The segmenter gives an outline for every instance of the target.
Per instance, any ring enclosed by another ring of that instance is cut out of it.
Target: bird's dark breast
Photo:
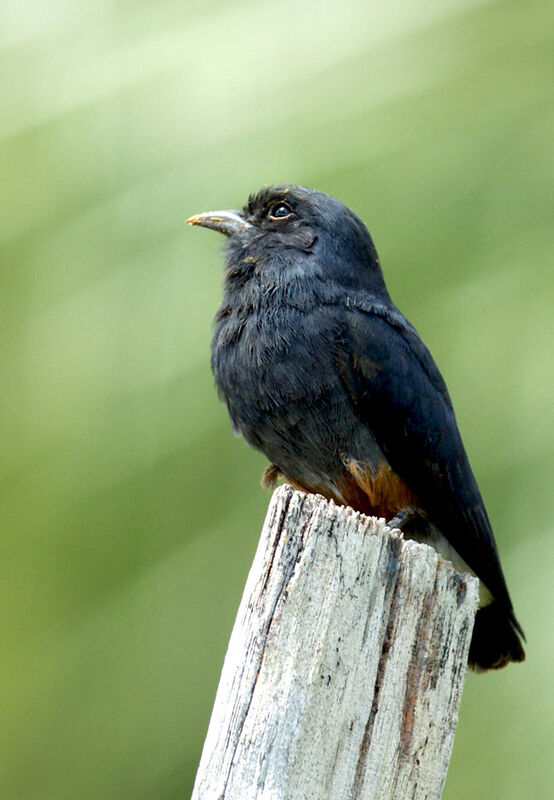
[[[342,335],[340,314],[326,307],[314,307],[307,311],[281,306],[273,302],[246,308],[223,306],[219,312],[213,341],[212,364],[218,390],[225,400],[235,429],[252,445],[263,452],[285,478],[299,488],[321,494],[365,512],[390,518],[401,509],[418,503],[406,484],[391,470],[367,425],[361,422],[335,367],[337,343]]]

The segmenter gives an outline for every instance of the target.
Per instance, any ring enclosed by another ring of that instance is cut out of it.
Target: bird
[[[299,185],[266,186],[250,196],[244,208],[199,213],[186,221],[225,234],[223,299],[215,318],[211,363],[219,396],[225,401],[234,431],[270,460],[261,483],[269,488],[281,477],[299,490],[320,495],[369,515],[385,518],[406,537],[429,544],[460,571],[475,574],[480,580],[479,601],[469,652],[469,667],[481,672],[524,660],[524,633],[515,616],[487,512],[463,444],[446,384],[425,343],[390,297],[373,240],[363,221],[343,203],[326,193]]]

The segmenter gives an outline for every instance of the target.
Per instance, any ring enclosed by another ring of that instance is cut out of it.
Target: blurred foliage
[[[4,0],[0,30],[2,89],[0,164],[2,173],[0,335],[2,373],[0,591],[2,610],[0,797],[17,799],[184,798],[191,788],[227,640],[268,501],[258,482],[265,460],[232,437],[224,408],[216,400],[209,368],[210,329],[220,292],[220,240],[213,233],[184,229],[183,220],[193,212],[240,204],[263,183],[296,182],[330,191],[366,219],[376,240],[392,295],[425,338],[444,372],[495,529],[519,617],[529,638],[527,663],[467,680],[445,800],[477,797],[542,799],[552,794],[553,522],[552,213],[554,82],[553,5],[546,0],[487,2],[483,0],[412,0],[320,2],[125,0]]]

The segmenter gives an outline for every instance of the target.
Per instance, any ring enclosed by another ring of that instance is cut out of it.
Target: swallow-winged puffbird
[[[389,297],[373,240],[363,222],[343,204],[325,193],[293,185],[265,188],[250,197],[243,210],[212,211],[191,217],[188,221],[226,234],[224,297],[216,317],[212,349],[212,365],[218,390],[226,403],[234,429],[271,461],[262,480],[268,486],[280,475],[297,488],[322,495],[367,514],[383,517],[402,529],[405,536],[430,543],[459,570],[473,572],[480,580],[480,601],[468,661],[476,669],[500,668],[511,661],[523,661],[522,632],[514,614],[488,517],[461,438],[446,385],[424,342]]]

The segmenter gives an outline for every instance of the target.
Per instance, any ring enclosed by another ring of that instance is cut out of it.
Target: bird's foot
[[[266,467],[262,476],[261,482],[262,488],[274,488],[277,482],[281,475],[279,468],[275,464],[271,463]]]
[[[402,531],[411,522],[417,517],[419,516],[415,509],[409,507],[400,510],[392,519],[387,522],[387,527],[391,529],[398,529]]]

